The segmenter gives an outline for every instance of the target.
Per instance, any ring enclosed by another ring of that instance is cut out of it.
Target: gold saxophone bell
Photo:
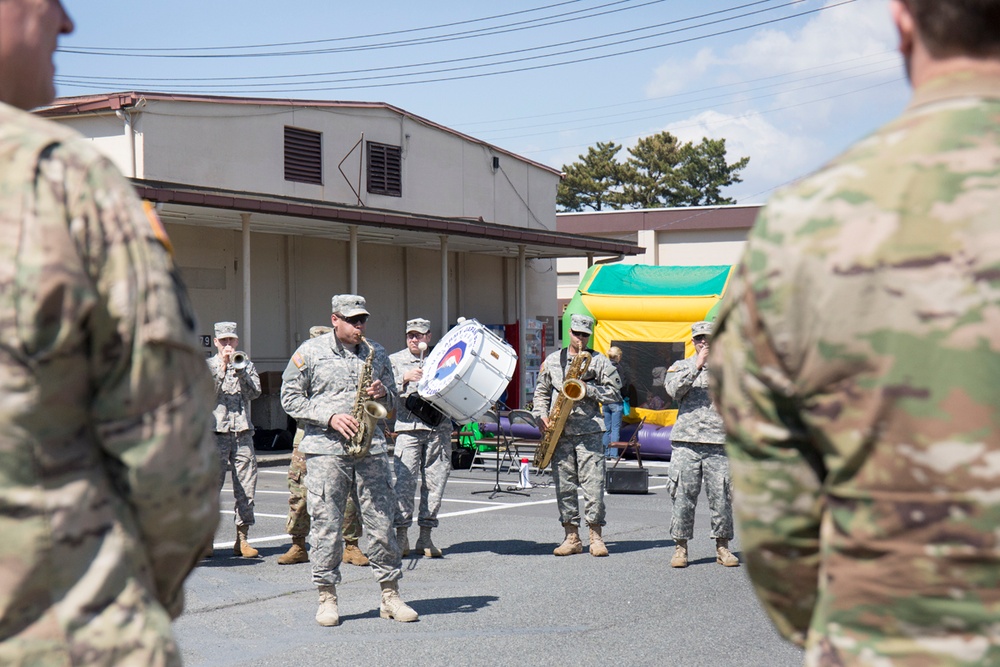
[[[242,351],[235,351],[231,357],[231,362],[235,370],[243,370],[248,364],[249,359],[246,353]]]
[[[586,386],[582,381],[575,379],[568,379],[564,381],[562,393],[567,399],[575,402],[586,396]]]

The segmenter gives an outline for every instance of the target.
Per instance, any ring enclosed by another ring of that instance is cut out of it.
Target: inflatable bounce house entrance
[[[591,347],[605,354],[611,346],[618,346],[623,352],[620,367],[625,392],[630,400],[630,413],[625,419],[626,423],[638,423],[644,416],[646,421],[639,436],[643,453],[663,453],[662,439],[668,439],[669,429],[676,419],[676,409],[663,387],[666,371],[672,363],[694,353],[690,338],[690,327],[695,322],[712,318],[728,283],[731,266],[659,266],[609,264],[591,266],[563,314],[563,342],[569,341],[569,315],[579,313],[595,317],[597,324],[590,342]],[[629,431],[623,428],[622,439],[627,439]]]

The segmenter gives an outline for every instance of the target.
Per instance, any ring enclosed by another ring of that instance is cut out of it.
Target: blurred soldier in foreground
[[[0,665],[180,665],[169,622],[183,609],[182,583],[212,539],[218,519],[217,460],[208,432],[212,387],[201,352],[194,346],[194,317],[171,258],[169,242],[153,211],[145,211],[127,181],[85,140],[69,130],[20,111],[49,103],[53,96],[51,57],[59,35],[69,33],[74,26],[58,1],[0,0],[0,336],[0,562]]]
[[[234,499],[234,513],[237,532],[233,550],[234,555],[250,558],[258,557],[258,551],[247,543],[249,529],[254,523],[254,504],[258,472],[253,440],[254,431],[250,414],[251,401],[261,395],[261,386],[258,373],[252,361],[243,353],[236,350],[238,343],[237,326],[235,322],[217,322],[214,329],[217,354],[208,360],[208,366],[213,377],[216,391],[214,435],[220,461],[219,490],[223,488],[227,472],[231,469]],[[239,354],[243,357],[234,360]]]
[[[299,445],[304,435],[304,429],[298,426],[293,441],[293,450],[288,473],[289,501],[289,511],[286,523],[286,530],[292,538],[292,544],[287,552],[278,558],[278,563],[283,565],[309,562],[306,540],[310,529],[310,518],[307,510],[305,478],[307,472],[305,458],[299,450]],[[356,485],[352,494],[348,497],[343,526],[344,546],[343,562],[360,566],[369,565],[369,560],[357,545],[362,533],[362,526],[357,507]],[[317,338],[332,331],[332,327],[322,326],[314,326],[309,329],[310,338]]]
[[[728,429],[741,539],[758,593],[782,634],[805,647],[809,665],[980,666],[1000,663],[1000,222],[1000,0],[893,0],[890,5],[915,96],[904,114],[820,171],[772,199],[757,221],[745,255],[725,299],[711,360],[718,401]]]
[[[437,516],[451,469],[452,420],[422,401],[423,418],[412,412],[405,404],[406,397],[418,398],[417,385],[423,376],[422,363],[431,340],[430,321],[416,317],[406,323],[406,348],[390,356],[399,395],[395,430],[397,434],[394,450],[396,479],[397,513],[395,523],[398,541],[403,557],[409,554],[408,527],[412,525],[417,481],[420,480],[420,500],[418,512],[419,536],[414,546],[416,551],[428,557],[440,558],[443,552],[432,543],[431,531],[438,526]]]
[[[724,447],[725,433],[721,417],[712,403],[709,393],[708,359],[712,324],[706,320],[692,324],[692,343],[695,349],[695,355],[674,363],[669,367],[665,380],[665,391],[678,405],[678,414],[671,432],[672,449],[667,486],[672,502],[670,534],[675,543],[675,550],[671,560],[671,567],[682,568],[688,565],[688,541],[693,538],[695,512],[701,489],[704,484],[711,514],[711,537],[716,543],[716,562],[727,567],[739,567],[739,559],[729,550],[729,542],[734,537],[730,468]]]
[[[305,434],[298,449],[306,456],[307,509],[311,519],[312,564],[313,580],[320,593],[316,621],[322,626],[337,626],[340,621],[335,587],[341,580],[340,566],[343,554],[342,525],[347,499],[356,483],[361,514],[369,533],[369,556],[373,573],[382,590],[380,616],[403,622],[416,621],[419,615],[398,596],[398,581],[401,577],[401,557],[392,526],[396,507],[384,434],[374,420],[367,421],[364,414],[381,406],[382,415],[395,405],[396,391],[391,365],[383,347],[363,337],[368,314],[364,297],[347,294],[332,297],[332,322],[334,333],[304,342],[293,355],[282,377],[281,401],[284,410],[304,428]]]
[[[604,498],[606,462],[603,443],[604,423],[601,402],[621,400],[619,375],[606,356],[585,349],[594,325],[593,318],[575,313],[571,318],[571,340],[568,347],[547,356],[540,370],[533,398],[533,414],[542,425],[543,431],[549,427],[554,395],[556,404],[568,378],[584,383],[585,394],[577,401],[562,401],[562,409],[570,411],[552,457],[552,473],[560,518],[565,532],[564,540],[553,552],[557,557],[578,554],[584,549],[579,534],[580,514],[578,492],[582,489],[584,497],[584,518],[589,527],[590,555],[601,557],[609,555],[603,539],[603,527],[606,523]],[[591,355],[589,364],[581,365],[573,363],[583,352]],[[577,374],[578,365],[582,372]]]

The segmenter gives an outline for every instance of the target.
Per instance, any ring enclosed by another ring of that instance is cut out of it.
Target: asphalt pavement
[[[444,550],[444,558],[404,557],[400,595],[421,615],[418,622],[405,624],[379,618],[379,588],[369,568],[344,565],[338,593],[341,625],[323,629],[313,619],[318,604],[309,564],[282,566],[276,560],[291,543],[284,530],[287,507],[287,453],[261,454],[256,503],[256,523],[249,536],[263,558],[247,559],[231,556],[234,537],[231,485],[222,489],[222,514],[213,558],[202,562],[186,583],[186,610],[174,627],[186,666],[426,665],[643,665],[699,667],[791,667],[803,664],[802,653],[778,637],[755,598],[743,567],[729,569],[715,563],[706,498],[700,498],[688,569],[669,568],[673,545],[668,533],[670,502],[665,490],[667,463],[646,463],[651,472],[648,495],[608,494],[605,537],[611,556],[597,559],[585,553],[559,559],[550,553],[563,537],[549,475],[532,474],[533,489],[518,490],[518,471],[501,469],[497,486],[494,460],[484,460],[469,470],[452,471],[433,541]],[[410,532],[411,544],[418,533],[415,525]],[[738,539],[732,549],[740,556]]]

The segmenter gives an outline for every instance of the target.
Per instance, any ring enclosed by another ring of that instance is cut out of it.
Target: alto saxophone
[[[384,406],[377,402],[370,399],[366,393],[373,380],[373,362],[375,351],[374,347],[362,336],[360,341],[370,348],[359,380],[356,398],[351,414],[358,422],[359,427],[354,436],[346,441],[345,448],[347,454],[358,459],[365,457],[369,453],[378,420],[386,417],[388,412]]]
[[[548,425],[543,434],[535,453],[534,463],[538,470],[542,470],[550,464],[557,444],[575,402],[586,396],[586,386],[580,379],[590,366],[591,354],[586,351],[581,351],[574,358],[565,376],[562,390],[557,396],[548,418]]]

